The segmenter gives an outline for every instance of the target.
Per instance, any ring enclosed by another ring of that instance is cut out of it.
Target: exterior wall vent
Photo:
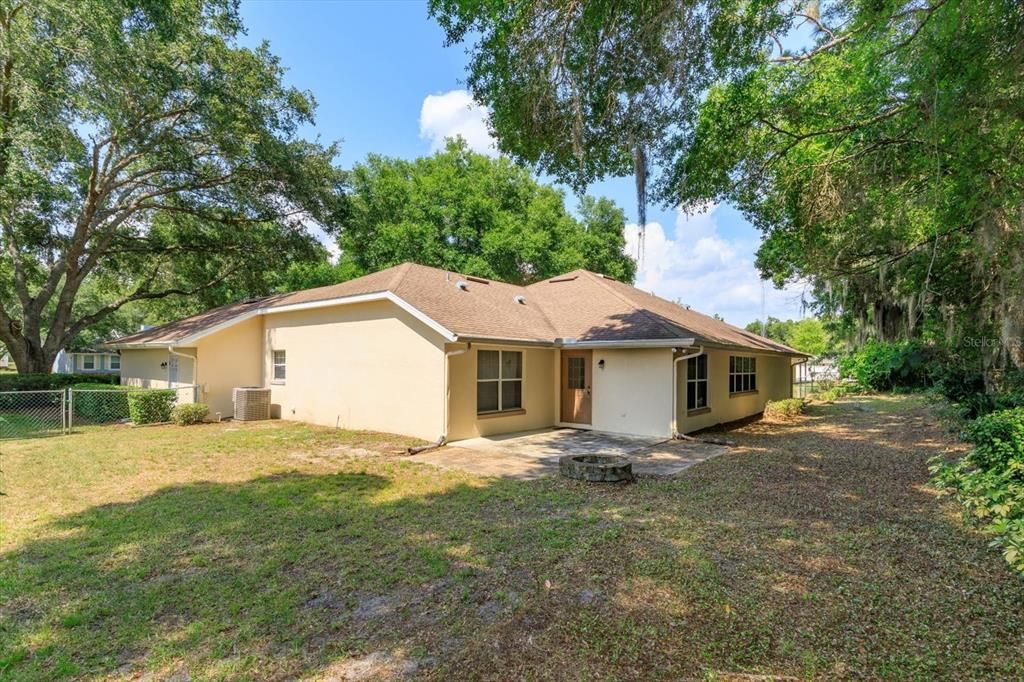
[[[469,285],[466,281],[462,280],[459,280],[456,284],[457,288],[463,291],[468,291],[469,289]]]
[[[270,410],[271,390],[267,388],[249,386],[251,387],[237,387],[233,389],[233,395],[234,409],[233,418],[238,421],[247,421],[266,420],[270,418]]]

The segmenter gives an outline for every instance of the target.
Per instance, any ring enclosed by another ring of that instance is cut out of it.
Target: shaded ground
[[[633,463],[633,472],[638,476],[672,476],[699,462],[728,451],[725,447],[693,441],[666,441],[660,438],[630,436],[564,428],[463,440],[442,448],[414,455],[408,460],[485,476],[494,476],[519,480],[529,480],[558,473],[559,458],[566,455],[610,455],[626,457]]]
[[[814,678],[1014,679],[1022,676],[1024,587],[980,536],[963,528],[955,508],[925,487],[927,458],[950,447],[924,406],[911,397],[823,405],[793,424],[756,423],[729,433],[741,445],[672,479],[601,487],[553,478],[524,482],[482,478],[410,464],[392,456],[403,444],[385,436],[280,424],[111,430],[47,439],[2,443],[3,541],[0,558],[0,677],[11,679],[101,678],[254,679],[478,678],[741,679],[751,674]]]

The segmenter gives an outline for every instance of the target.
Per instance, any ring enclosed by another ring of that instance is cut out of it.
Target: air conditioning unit
[[[254,387],[235,387],[233,391],[234,412],[233,416],[235,420],[244,421],[266,420],[270,418],[270,410],[271,392],[270,388]]]

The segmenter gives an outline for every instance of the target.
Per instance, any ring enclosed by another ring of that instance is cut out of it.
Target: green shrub
[[[70,387],[76,384],[89,383],[89,384],[118,385],[121,378],[115,374],[108,375],[98,374],[56,374],[34,373],[21,374],[13,373],[2,373],[0,377],[0,392],[7,391],[20,391],[53,390]]]
[[[827,403],[832,403],[839,399],[843,394],[841,390],[837,388],[830,388],[817,394],[817,399]]]
[[[1006,468],[1014,459],[1024,462],[1024,408],[1017,408],[992,413],[979,418],[968,425],[965,430],[965,439],[975,446],[969,456],[971,463],[980,469],[986,470]]]
[[[8,392],[52,391],[63,389],[78,383],[86,382],[96,384],[119,383],[119,377],[115,375],[46,374],[39,373],[31,374],[2,373],[0,377],[0,393],[7,392],[7,395],[0,395],[0,409],[32,409],[60,405],[60,396],[55,393],[29,393],[25,395],[12,395]]]
[[[967,455],[955,462],[944,462],[936,458],[932,463],[933,482],[940,487],[952,492],[965,508],[968,518],[983,524],[983,531],[993,536],[992,545],[1001,549],[1006,559],[1016,570],[1024,572],[1024,407],[994,412],[979,418],[965,428],[965,438],[975,446]]]
[[[847,395],[855,394],[864,391],[863,387],[854,383],[847,383],[831,382],[823,385],[823,389],[812,395],[811,397],[824,402],[831,403]]]
[[[70,387],[75,391],[73,397],[73,408],[75,417],[95,423],[109,423],[129,419],[128,397],[127,392],[132,388],[124,386],[115,386],[105,383],[95,383],[91,382],[74,384]]]
[[[183,426],[198,424],[203,422],[209,411],[208,405],[200,403],[181,404],[172,409],[172,419],[177,424]]]
[[[855,351],[840,358],[838,364],[841,375],[855,379],[859,384],[874,390],[892,390],[898,388],[922,388],[931,384],[930,373],[938,365],[935,349],[912,342],[888,343],[871,341]]]
[[[765,406],[764,415],[766,417],[778,419],[789,419],[797,416],[803,412],[805,404],[803,400],[798,398],[785,399],[768,401]]]
[[[138,424],[164,423],[170,421],[172,408],[176,399],[176,391],[165,389],[147,390],[132,391],[128,393],[128,403],[130,416],[133,423]]]

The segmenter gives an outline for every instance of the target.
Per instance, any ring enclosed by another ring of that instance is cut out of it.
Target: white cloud
[[[796,284],[779,291],[770,283],[762,281],[754,265],[754,256],[759,243],[755,234],[750,239],[726,239],[719,233],[716,218],[717,205],[709,205],[703,212],[690,216],[680,211],[677,216],[674,235],[669,236],[661,224],[655,222],[647,224],[643,248],[643,257],[638,268],[636,286],[664,298],[690,305],[695,309],[710,315],[717,313],[730,323],[741,327],[761,317],[763,290],[766,314],[784,319],[799,319],[801,315],[800,297],[804,287]],[[634,257],[638,254],[639,227],[635,224],[626,225],[626,253]]]
[[[446,138],[461,136],[474,151],[490,155],[497,155],[497,150],[486,124],[488,112],[474,101],[467,91],[459,89],[436,95],[428,95],[423,102],[420,114],[420,137],[430,141],[432,151],[443,149]]]

